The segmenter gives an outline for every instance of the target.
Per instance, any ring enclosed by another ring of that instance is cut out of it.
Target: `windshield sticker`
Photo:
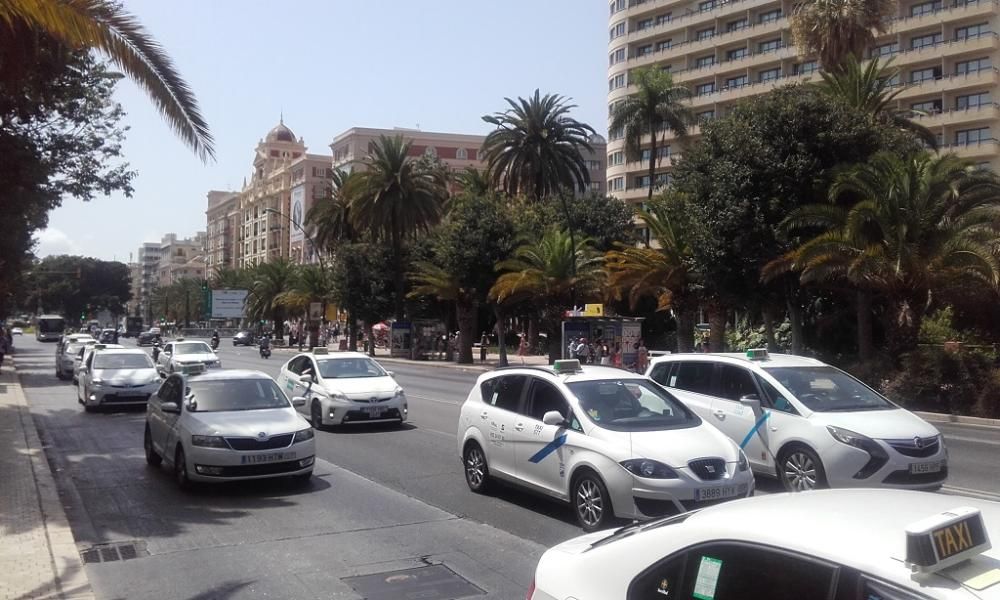
[[[599,413],[596,409],[592,408],[587,410],[587,412],[591,419],[592,419],[596,422],[601,420],[600,417]]]
[[[699,600],[714,600],[717,585],[722,565],[722,561],[711,557],[703,556],[700,563],[693,592],[693,597]]]
[[[662,578],[656,590],[657,593],[665,596],[669,596],[669,586],[670,588],[669,580],[665,578]]]

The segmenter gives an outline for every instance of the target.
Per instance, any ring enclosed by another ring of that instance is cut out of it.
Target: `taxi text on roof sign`
[[[917,572],[936,571],[961,562],[990,549],[991,545],[980,511],[969,507],[959,507],[915,523],[906,528],[906,563]]]

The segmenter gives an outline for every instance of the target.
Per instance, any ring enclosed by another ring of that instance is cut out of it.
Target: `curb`
[[[1000,419],[995,419],[958,415],[918,411],[914,411],[914,413],[929,422],[948,423],[971,425],[996,428],[1000,428]]]
[[[48,597],[78,600],[93,600],[95,597],[80,557],[75,538],[59,497],[55,480],[48,462],[25,395],[15,361],[11,359],[16,385],[11,389],[18,402],[21,423],[29,453],[45,530],[45,537],[53,567],[54,584],[58,592]]]

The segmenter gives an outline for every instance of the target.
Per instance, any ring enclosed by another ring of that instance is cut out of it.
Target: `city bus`
[[[63,317],[56,315],[42,315],[37,317],[35,326],[36,332],[36,340],[43,342],[52,341],[59,341],[65,330],[65,321]]]

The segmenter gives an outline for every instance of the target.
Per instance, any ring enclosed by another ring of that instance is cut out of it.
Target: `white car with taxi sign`
[[[78,389],[78,399],[88,413],[104,405],[118,406],[143,405],[158,388],[161,380],[149,355],[141,349],[109,348],[102,344],[95,344],[79,376]]]
[[[181,337],[173,341],[166,343],[160,352],[156,360],[158,370],[163,373],[170,374],[176,372],[187,373],[200,371],[203,364],[207,369],[221,368],[222,364],[218,356],[206,342],[197,340],[186,340]]]
[[[838,489],[796,494],[767,495],[710,507],[673,517],[578,537],[557,545],[541,555],[527,600],[681,599],[716,600],[770,599],[781,600],[1000,600],[1000,551],[991,548],[990,538],[1000,536],[1000,503],[962,497],[894,489]]]
[[[328,425],[387,423],[400,426],[408,419],[408,404],[404,390],[395,380],[392,372],[384,369],[368,355],[358,352],[341,352],[329,353],[326,348],[317,348],[312,351],[297,355],[282,365],[278,379],[279,386],[292,398],[304,398],[306,402],[303,409],[310,415],[310,421],[315,429],[321,429]]]
[[[815,359],[792,355],[770,354],[759,348],[743,354],[675,354],[653,358],[646,374],[672,392],[705,420],[713,424],[743,448],[755,473],[779,478],[789,492],[826,487],[888,487],[910,489],[938,489],[948,477],[947,452],[940,432],[920,417],[896,405],[851,375]]]
[[[315,457],[314,433],[308,422],[297,413],[293,405],[272,378],[261,372],[246,370],[213,371],[190,376],[178,373],[168,376],[147,404],[144,446],[147,463],[155,467],[165,462],[169,465],[178,484],[184,488],[192,482],[216,482],[289,476],[301,482],[307,482],[312,474]]]
[[[755,482],[745,457],[736,445],[649,378],[612,367],[581,366],[578,360],[563,360],[550,367],[507,367],[481,375],[461,408],[458,429],[458,448],[469,488],[478,494],[486,491],[494,477],[569,503],[584,530],[591,531],[609,527],[615,518],[648,519],[684,511],[711,503],[753,495]]]

